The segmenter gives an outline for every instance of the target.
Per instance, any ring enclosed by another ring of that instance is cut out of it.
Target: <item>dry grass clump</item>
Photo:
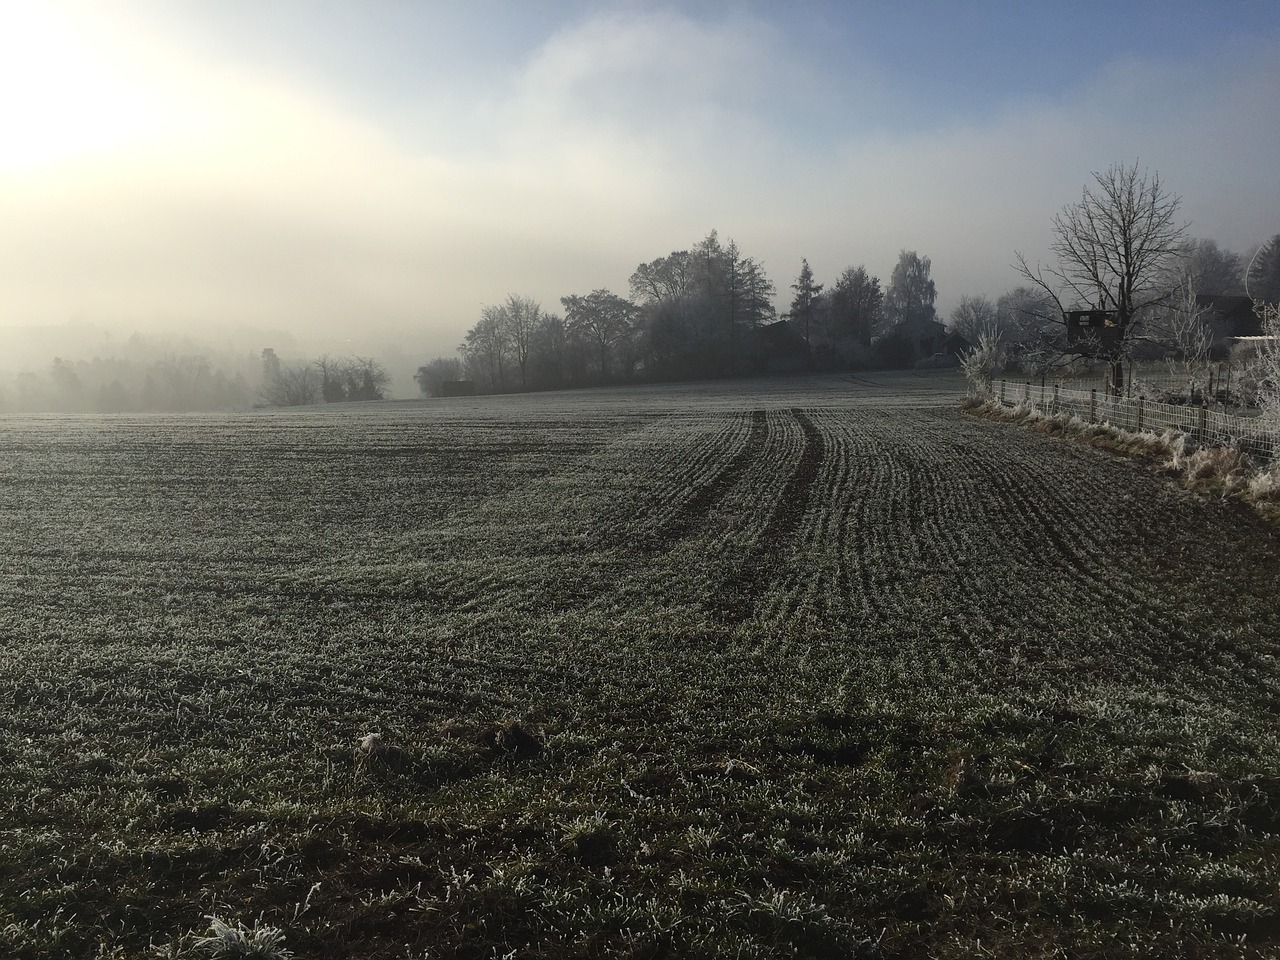
[[[1280,505],[1280,465],[1274,465],[1268,470],[1258,473],[1249,480],[1248,489],[1250,498],[1257,502],[1271,503]]]
[[[1212,489],[1226,495],[1248,495],[1259,472],[1248,455],[1235,447],[1226,445],[1196,446],[1188,442],[1187,437],[1178,437],[1171,446],[1171,455],[1166,464],[1169,469],[1180,475],[1183,485],[1189,489]]]
[[[1280,524],[1280,464],[1274,464],[1270,469],[1259,472],[1249,478],[1245,498],[1264,516]]]

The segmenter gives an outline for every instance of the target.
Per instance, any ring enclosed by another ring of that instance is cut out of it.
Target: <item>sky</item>
[[[401,350],[409,360],[451,353],[485,306],[516,292],[560,311],[560,297],[604,287],[625,295],[635,266],[695,243],[714,229],[764,265],[784,311],[803,256],[823,283],[860,264],[886,281],[902,249],[930,257],[944,319],[963,294],[995,296],[1018,284],[1013,253],[1047,258],[1051,216],[1078,197],[1094,171],[1137,161],[1180,197],[1190,233],[1246,255],[1280,230],[1280,1],[1266,0],[991,2],[573,2],[354,0],[0,0],[0,337],[15,343],[30,327],[177,332],[208,340],[280,341],[299,349]]]

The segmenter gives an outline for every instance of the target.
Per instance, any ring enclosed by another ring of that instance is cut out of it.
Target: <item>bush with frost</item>
[[[1003,369],[1005,362],[1005,352],[998,333],[982,333],[978,343],[961,358],[961,368],[974,393],[982,398],[992,396],[992,383],[995,375]]]

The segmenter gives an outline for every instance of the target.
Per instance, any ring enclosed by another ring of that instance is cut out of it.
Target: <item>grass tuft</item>
[[[206,918],[210,921],[211,934],[196,940],[195,947],[213,960],[289,960],[294,954],[284,946],[285,937],[282,930],[274,926],[264,925],[245,926],[237,920],[234,925],[216,916],[211,915]]]

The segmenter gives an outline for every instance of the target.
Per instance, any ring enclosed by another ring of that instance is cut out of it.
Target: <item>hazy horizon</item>
[[[784,311],[803,256],[823,283],[857,263],[886,279],[903,248],[931,257],[943,319],[964,294],[998,295],[1019,282],[1010,266],[1015,249],[1043,258],[1052,214],[1077,197],[1092,171],[1136,159],[1182,196],[1191,234],[1245,255],[1280,230],[1279,131],[1272,115],[1280,83],[1280,4],[1081,3],[1064,10],[1017,4],[914,4],[893,11],[871,3],[736,4],[438,4],[121,0],[109,4],[0,2],[0,98],[9,133],[0,157],[0,324],[16,357],[18,331],[96,329],[124,338],[134,331],[259,349],[293,340],[299,352],[410,353],[405,364],[452,352],[483,306],[519,292],[558,312],[559,297],[605,287],[624,295],[636,265],[693,244],[713,229],[763,264]]]

